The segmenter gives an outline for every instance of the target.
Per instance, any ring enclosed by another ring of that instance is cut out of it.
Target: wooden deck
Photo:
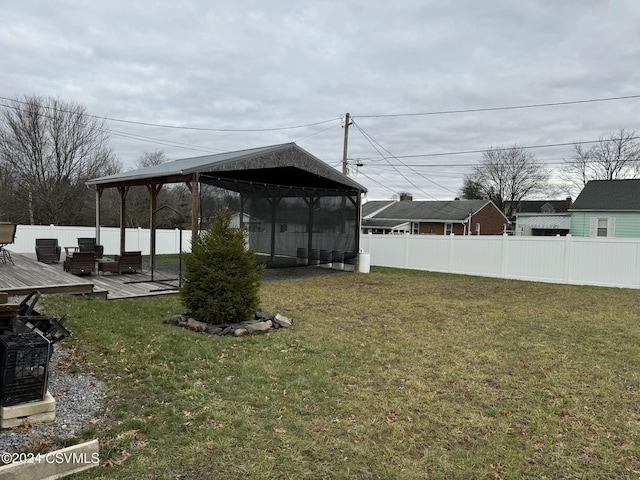
[[[42,294],[68,294],[100,296],[109,300],[159,295],[176,294],[175,286],[177,282],[169,282],[169,285],[157,282],[150,282],[151,276],[145,273],[127,274],[119,275],[115,274],[76,276],[63,271],[62,262],[55,264],[46,264],[39,262],[27,255],[12,253],[12,257],[15,265],[0,263],[0,292],[6,292],[11,296],[22,296],[27,295],[33,291],[38,291]],[[154,281],[162,278],[156,275]]]

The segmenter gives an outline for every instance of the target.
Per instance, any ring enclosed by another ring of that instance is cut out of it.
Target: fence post
[[[407,231],[404,236],[404,268],[409,268],[410,263],[409,246],[409,237],[410,235]]]
[[[454,239],[455,235],[452,231],[449,236],[449,248],[448,257],[447,272],[450,273],[452,272],[452,268],[454,253]]]
[[[508,269],[508,255],[507,251],[508,249],[508,237],[509,237],[507,233],[503,233],[502,237],[501,246],[502,251],[501,252],[500,278],[506,278],[506,273]]]
[[[636,280],[635,284],[637,288],[640,288],[640,241],[636,243],[636,266],[635,270]]]
[[[571,234],[567,234],[565,241],[564,261],[563,268],[563,282],[568,285],[570,276],[569,273],[572,262],[571,263],[572,247],[572,238]]]

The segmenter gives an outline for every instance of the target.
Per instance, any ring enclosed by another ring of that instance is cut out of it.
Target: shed
[[[150,218],[151,232],[150,249],[153,263],[155,252],[155,222],[154,213],[164,206],[157,206],[158,195],[163,185],[171,183],[185,183],[191,192],[191,227],[193,235],[197,235],[201,226],[200,198],[201,184],[210,185],[237,193],[240,198],[240,209],[237,213],[241,228],[247,229],[250,247],[260,253],[269,255],[273,261],[276,256],[296,258],[300,247],[310,253],[313,249],[338,250],[344,252],[346,258],[355,258],[359,249],[361,196],[367,189],[293,143],[277,145],[182,159],[90,180],[86,184],[96,189],[96,235],[99,241],[100,199],[104,189],[116,188],[120,196],[120,251],[125,250],[125,233],[126,195],[131,186],[146,186],[151,198]],[[247,228],[243,224],[247,215],[255,222],[259,222],[260,228]]]

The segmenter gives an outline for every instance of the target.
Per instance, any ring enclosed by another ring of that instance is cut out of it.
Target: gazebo
[[[150,196],[150,250],[153,263],[155,254],[156,232],[155,212],[164,207],[158,205],[158,195],[164,184],[185,183],[191,193],[191,235],[198,235],[201,224],[200,194],[202,185],[210,185],[239,194],[239,211],[232,213],[237,214],[238,226],[248,231],[249,246],[258,252],[272,257],[297,258],[303,250],[307,255],[320,250],[344,252],[345,260],[356,257],[359,249],[359,240],[361,209],[361,196],[367,189],[293,143],[264,147],[177,160],[90,180],[86,184],[96,189],[96,238],[100,240],[100,199],[105,189],[117,188],[120,200],[120,252],[125,250],[125,222],[127,194],[131,186],[145,186]]]

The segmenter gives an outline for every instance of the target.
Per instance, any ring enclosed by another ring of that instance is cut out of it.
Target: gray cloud
[[[199,132],[110,122],[113,146],[127,169],[145,151],[163,149],[170,159],[292,141],[339,169],[344,135],[338,117],[349,111],[359,126],[395,156],[482,149],[503,144],[533,145],[595,139],[619,128],[639,129],[637,111],[640,99],[547,108],[450,115],[369,118],[365,115],[418,112],[558,102],[639,94],[640,4],[632,0],[609,1],[426,1],[268,2],[248,1],[116,2],[11,2],[3,6],[0,28],[3,67],[0,73],[0,96],[13,98],[33,94],[53,96],[82,103],[91,114],[140,122],[208,128],[254,129],[307,124],[334,118],[333,122],[307,128],[264,132]],[[385,161],[354,125],[350,130],[349,157],[365,164],[351,173],[370,190],[369,198],[385,198],[400,191],[412,191],[417,198],[452,198],[479,154],[405,159]],[[534,150],[538,157],[553,164],[569,154],[570,147]]]

